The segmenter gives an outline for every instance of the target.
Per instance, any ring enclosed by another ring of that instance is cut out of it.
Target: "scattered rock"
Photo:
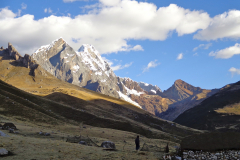
[[[110,141],[104,141],[103,143],[102,141],[101,147],[106,148],[116,149],[115,145],[116,144]]]
[[[4,148],[1,148],[0,151],[0,156],[3,156],[8,155],[8,151]]]
[[[14,129],[9,128],[9,133],[14,133]]]
[[[87,145],[88,144],[84,141],[80,141],[79,144],[83,145]]]
[[[8,135],[1,131],[0,132],[0,136],[6,137],[10,137]]]
[[[2,128],[5,129],[9,129],[9,128],[17,130],[15,129],[17,129],[15,125],[12,123],[5,123]]]
[[[44,135],[46,136],[50,136],[50,133],[45,133]]]

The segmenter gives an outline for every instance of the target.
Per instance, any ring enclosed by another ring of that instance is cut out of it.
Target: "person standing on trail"
[[[169,153],[169,151],[168,142],[167,145],[165,149],[165,152],[168,153]]]
[[[137,136],[136,140],[135,138],[136,150],[138,151],[140,147],[140,143],[139,136]]]

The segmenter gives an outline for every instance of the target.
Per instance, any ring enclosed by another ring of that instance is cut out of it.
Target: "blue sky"
[[[195,86],[207,89],[219,88],[227,84],[239,81],[240,77],[240,39],[240,0],[234,0],[229,1],[221,0],[195,0],[186,0],[182,1],[178,0],[142,0],[140,1],[130,0],[35,0],[1,0],[0,11],[0,45],[6,47],[8,42],[11,42],[19,51],[23,55],[26,53],[31,54],[39,47],[50,43],[57,38],[62,37],[76,50],[83,44],[92,44],[111,65],[116,75],[122,77],[129,77],[134,80],[148,83],[159,86],[163,90],[169,88],[177,79],[181,79]]]

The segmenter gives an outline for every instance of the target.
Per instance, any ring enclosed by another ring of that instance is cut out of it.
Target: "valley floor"
[[[81,159],[89,160],[96,159],[161,159],[164,154],[164,148],[168,141],[170,148],[170,152],[175,152],[175,147],[180,145],[167,140],[151,139],[140,136],[140,142],[141,148],[145,142],[149,146],[157,146],[159,149],[159,151],[135,151],[135,145],[134,141],[137,134],[129,132],[122,131],[111,129],[94,127],[86,125],[84,125],[86,128],[81,129],[81,136],[87,136],[97,144],[100,146],[103,141],[111,141],[115,143],[117,151],[107,151],[100,147],[89,146],[81,145],[77,143],[72,143],[66,142],[67,137],[72,137],[80,134],[80,127],[66,124],[55,126],[44,124],[38,124],[38,125],[27,122],[19,121],[20,120],[13,121],[7,118],[3,120],[1,116],[1,122],[13,122],[19,130],[19,134],[8,133],[8,130],[0,130],[10,137],[4,137],[0,136],[0,149],[4,148],[11,152],[13,155],[0,158],[2,159],[16,159],[20,160],[33,159],[39,160],[52,159],[70,159],[68,160]],[[39,135],[40,131],[52,134],[48,136]]]

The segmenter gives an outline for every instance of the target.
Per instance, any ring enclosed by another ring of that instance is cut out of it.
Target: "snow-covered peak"
[[[90,65],[91,70],[96,71],[100,69],[103,71],[106,71],[107,70],[107,66],[105,66],[109,64],[108,63],[102,59],[102,58],[99,53],[95,48],[93,45],[87,44],[83,44],[78,50],[77,55],[82,57],[82,61],[86,64]]]
[[[89,44],[83,44],[78,50],[78,52],[88,52],[88,50],[89,48],[91,52],[97,54],[95,55],[99,55],[99,53],[95,48],[93,45]]]
[[[159,91],[162,92],[160,88],[156,85],[149,84],[144,82],[138,82],[139,86],[144,90],[148,92],[152,92],[156,94],[158,90]]]
[[[66,41],[61,37],[57,39],[56,39],[50,43],[51,44],[41,46],[40,48],[35,51],[33,56],[39,53],[40,52],[45,50],[46,51],[50,50],[55,44],[57,42],[60,40],[61,40],[66,43]]]

